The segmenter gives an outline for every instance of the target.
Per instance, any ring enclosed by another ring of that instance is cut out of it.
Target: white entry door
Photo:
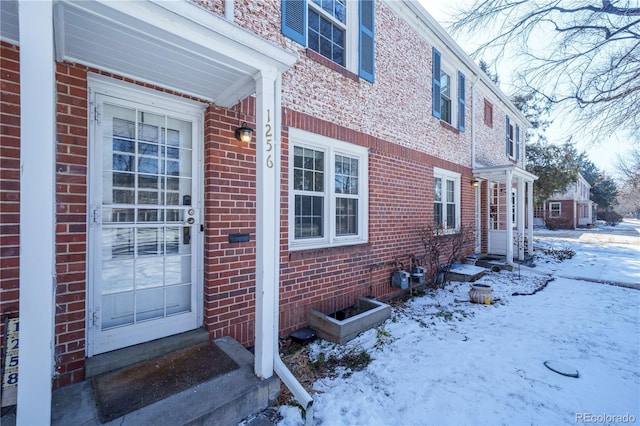
[[[158,102],[146,104],[94,92],[95,119],[92,126],[89,224],[90,228],[90,270],[88,322],[88,356],[198,328],[202,320],[201,304],[202,282],[199,271],[199,260],[202,256],[199,156],[200,148],[200,114],[195,108],[192,114],[158,107]]]

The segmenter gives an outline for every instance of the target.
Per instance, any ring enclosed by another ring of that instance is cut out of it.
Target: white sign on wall
[[[16,405],[17,401],[18,368],[19,328],[18,318],[7,319],[6,323],[4,344],[5,342],[2,376],[2,399],[1,407]]]

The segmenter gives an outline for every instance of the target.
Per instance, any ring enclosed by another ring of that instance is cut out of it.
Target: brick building
[[[255,374],[261,378],[273,375],[275,338],[305,326],[310,308],[328,313],[352,305],[358,295],[387,299],[402,292],[389,284],[394,259],[425,251],[417,235],[419,228],[434,223],[453,233],[468,223],[476,228],[475,244],[466,251],[505,255],[510,262],[531,251],[533,176],[524,170],[526,119],[420,5],[410,1],[335,2],[325,10],[314,1],[210,0],[166,2],[38,1],[2,1],[0,55],[1,103],[1,312],[3,319],[20,315],[20,379],[18,413],[39,423],[50,411],[51,390],[84,380],[86,361],[99,354],[204,327],[212,339],[229,335],[246,347],[255,346]],[[236,139],[238,128],[256,129],[249,143]]]
[[[558,192],[544,202],[542,206],[534,208],[534,225],[541,225],[556,229],[574,229],[588,227],[592,226],[595,222],[596,218],[596,214],[595,210],[597,206],[590,198],[590,192],[591,186],[580,173],[575,182],[570,184],[564,192]]]

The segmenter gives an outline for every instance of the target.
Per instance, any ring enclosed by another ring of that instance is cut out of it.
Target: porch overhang
[[[514,196],[504,196],[505,201],[503,217],[505,222],[493,231],[489,229],[488,233],[494,233],[499,244],[492,246],[497,251],[504,251],[507,263],[513,265],[514,253],[514,244],[517,248],[518,259],[524,259],[525,251],[531,255],[533,251],[533,182],[539,178],[514,164],[485,167],[477,167],[472,170],[474,178],[504,185],[507,188],[512,188],[515,180]],[[493,250],[488,248],[489,253]],[[487,203],[489,197],[487,192]]]
[[[266,70],[282,73],[292,67],[298,56],[188,1],[80,1],[58,0],[53,2],[55,60],[74,62],[199,98],[222,107],[230,107],[255,92],[255,75]],[[19,44],[18,2],[14,0],[1,1],[0,38]]]
[[[51,415],[51,380],[55,363],[54,338],[55,316],[55,235],[56,61],[69,61],[169,90],[228,108],[254,93],[256,98],[257,212],[280,210],[273,207],[279,201],[278,168],[265,168],[265,154],[280,158],[279,141],[273,139],[270,129],[277,129],[281,122],[280,82],[282,73],[291,68],[297,60],[296,55],[188,1],[141,0],[137,1],[3,0],[0,4],[0,39],[20,47],[20,144],[21,176],[20,201],[20,383],[17,394],[17,424],[49,424]],[[258,375],[266,379],[273,374],[273,357],[277,350],[277,306],[278,263],[269,258],[256,266],[256,312],[264,326],[255,328],[264,332],[268,344],[256,349],[257,358],[266,360]],[[271,254],[277,261],[279,216],[272,215],[257,222],[256,252]],[[38,259],[38,268],[34,268],[34,259]]]
[[[506,166],[482,167],[473,168],[473,176],[480,179],[497,182],[505,183],[507,178],[507,172],[511,172],[512,178],[521,178],[526,182],[532,182],[538,179],[537,176],[521,168],[514,165],[504,165]]]

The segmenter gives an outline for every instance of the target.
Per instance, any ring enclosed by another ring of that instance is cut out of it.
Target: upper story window
[[[441,227],[446,230],[456,230],[459,228],[460,206],[460,174],[442,169],[434,168],[434,223],[437,227]]]
[[[345,62],[346,26],[347,17],[345,0],[313,0],[309,2],[308,19],[308,26],[307,43],[308,47],[340,65],[345,66]]]
[[[520,148],[520,128],[518,124],[514,125],[511,121],[509,116],[507,114],[506,119],[506,155],[509,157],[518,161]]]
[[[486,99],[484,101],[484,121],[486,125],[492,128],[493,126],[493,104]]]
[[[368,241],[368,152],[365,148],[315,134],[292,128],[289,132],[290,142],[290,167],[289,202],[290,210],[289,233],[290,249],[315,248],[363,243]]]
[[[465,84],[466,78],[462,72],[458,71],[456,76],[455,70],[450,68],[446,63],[443,64],[441,53],[434,47],[432,50],[432,115],[457,128],[461,131],[465,131],[465,120],[466,88]]]
[[[370,82],[374,83],[374,0],[351,1],[345,0],[282,0],[282,34],[303,45]]]
[[[450,77],[444,70],[441,74],[441,116],[440,118],[447,123],[452,124],[452,111],[451,98]]]

